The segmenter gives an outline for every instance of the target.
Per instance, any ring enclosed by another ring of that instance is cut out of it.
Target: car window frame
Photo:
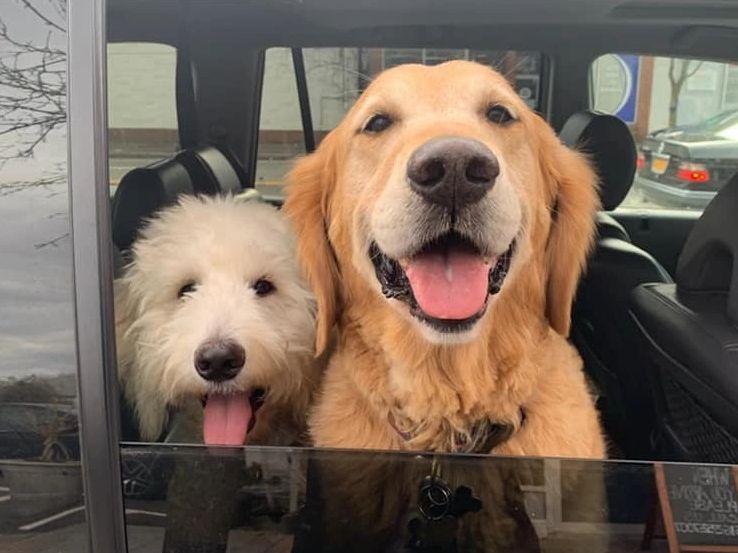
[[[73,250],[73,284],[79,401],[80,444],[90,551],[127,552],[120,461],[117,384],[110,377],[116,375],[116,359],[113,302],[113,253],[109,243],[112,236],[108,168],[107,115],[107,75],[106,0],[87,0],[86,4],[79,2],[70,3],[68,11],[68,42],[67,75],[69,89],[67,101],[68,117],[68,166],[70,202],[70,222]]]

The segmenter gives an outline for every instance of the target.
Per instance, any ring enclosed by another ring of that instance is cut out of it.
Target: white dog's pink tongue
[[[439,319],[461,320],[473,316],[483,308],[488,294],[488,276],[491,265],[484,262],[483,258],[475,252],[452,248],[446,252],[430,252],[417,255],[404,267],[418,305],[426,315]]]
[[[204,410],[204,440],[207,445],[222,445],[239,446],[244,444],[252,414],[252,410],[248,393],[241,392],[229,394],[210,394],[207,398]]]

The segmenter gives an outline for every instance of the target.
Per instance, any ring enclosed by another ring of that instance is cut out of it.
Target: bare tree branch
[[[673,86],[677,80],[675,72],[676,62],[677,60],[674,58],[670,58],[669,67],[669,78],[670,82]]]
[[[54,247],[58,247],[58,243],[70,236],[68,232],[47,241],[34,244],[34,248],[39,249],[50,246]]]
[[[693,60],[687,60],[671,58],[669,64],[669,78],[671,90],[670,92],[669,115],[669,126],[672,127],[677,124],[677,115],[679,99],[684,85],[688,79],[695,75],[703,65],[703,61],[697,61],[694,66],[691,65]],[[677,75],[675,70],[678,61],[679,68],[679,74]]]
[[[685,80],[688,79],[696,74],[704,63],[703,61],[699,61],[691,72],[687,72],[685,76]],[[688,66],[690,64],[687,64],[687,68]]]
[[[63,33],[66,33],[66,28],[55,22],[43,14],[40,10],[33,6],[29,0],[20,0],[24,7],[31,11],[45,23],[49,26]],[[64,14],[66,10],[66,4],[61,5],[63,11],[56,11],[57,17],[58,17]]]
[[[15,0],[17,4],[36,20],[36,26],[47,29],[46,35],[36,39],[23,37],[12,31],[4,20],[0,18],[0,119],[0,168],[12,160],[33,157],[35,151],[53,131],[64,130],[66,122],[66,53],[64,49],[66,29],[66,0]],[[5,183],[0,186],[0,196],[21,190],[23,185],[44,187],[63,181],[64,172],[25,183]]]
[[[19,182],[0,183],[0,197],[7,196],[23,190],[30,186],[37,188],[44,188],[49,190],[50,194],[53,194],[53,187],[63,183],[66,181],[66,175],[62,169],[59,170],[49,175],[35,179],[31,182],[27,182],[23,181]]]

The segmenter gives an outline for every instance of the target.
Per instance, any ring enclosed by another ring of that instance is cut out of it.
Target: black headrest
[[[615,116],[589,111],[582,111],[571,115],[559,134],[561,141],[568,146],[584,153],[590,157],[600,178],[600,197],[603,210],[614,210],[624,199],[631,187],[636,168],[637,156],[635,143],[632,135],[626,124]]]
[[[233,155],[223,149],[211,146],[206,146],[180,152],[171,159],[160,161],[145,167],[132,170],[123,177],[118,186],[112,201],[112,223],[113,243],[123,252],[129,249],[135,238],[143,220],[151,216],[160,209],[176,202],[178,197],[183,194],[203,194],[212,195],[229,192],[236,194],[241,191],[246,179],[243,169]]]
[[[738,173],[718,192],[709,204],[692,229],[678,260],[676,278],[678,288],[683,291],[727,292],[727,310],[729,317],[738,324],[738,216]]]

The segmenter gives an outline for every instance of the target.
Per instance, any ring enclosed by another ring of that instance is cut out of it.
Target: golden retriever
[[[325,447],[392,449],[602,458],[605,451],[600,425],[576,350],[567,341],[573,297],[594,235],[594,217],[598,204],[595,174],[583,156],[563,146],[550,127],[523,102],[503,76],[484,66],[463,60],[434,66],[406,65],[387,70],[374,80],[339,125],[323,140],[316,152],[299,161],[291,173],[284,209],[297,230],[299,259],[318,300],[317,351],[324,351],[335,324],[339,338],[309,423],[315,445]]]

